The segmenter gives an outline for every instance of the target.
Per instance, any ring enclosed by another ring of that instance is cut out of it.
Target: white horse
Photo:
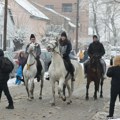
[[[33,94],[34,90],[34,79],[37,73],[37,63],[35,57],[36,56],[35,53],[35,44],[34,43],[30,44],[30,45],[28,49],[28,53],[29,53],[28,57],[27,62],[23,70],[24,81],[25,83],[26,89],[28,96],[28,100],[32,100],[34,98]],[[40,88],[41,86],[40,93],[39,99],[42,99],[42,91],[43,87],[44,75],[45,70],[44,67],[44,62],[40,59],[42,65],[42,69],[40,77],[41,79],[41,83]],[[29,83],[30,81],[30,85],[29,87]]]
[[[69,96],[67,102],[67,104],[71,104],[72,100],[71,102],[71,97],[73,90],[74,83],[71,79],[71,88],[68,82],[71,78],[71,76],[66,69],[64,64],[63,59],[60,54],[59,49],[59,45],[57,41],[55,40],[51,40],[53,41],[50,41],[47,45],[48,50],[51,52],[52,52],[52,59],[51,64],[48,71],[51,83],[52,83],[52,90],[53,98],[51,102],[52,107],[54,104],[55,106],[55,82],[58,82],[58,92],[63,101],[66,101],[66,97],[63,90],[65,84],[67,87]],[[79,81],[82,77],[83,80],[83,72],[81,64],[79,64],[79,62],[75,60],[71,60],[72,63],[75,69],[74,74],[76,80],[79,76]]]

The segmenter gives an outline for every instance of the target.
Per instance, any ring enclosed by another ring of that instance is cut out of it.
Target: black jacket
[[[91,58],[91,55],[99,55],[101,57],[105,54],[105,50],[103,46],[103,44],[98,41],[94,41],[96,42],[91,43],[88,49],[88,54]]]
[[[72,46],[70,41],[69,40],[63,41],[61,39],[59,40],[60,48],[60,52],[63,56],[63,58],[69,58],[69,55],[72,49]]]
[[[2,63],[2,57],[0,57],[0,85],[2,83],[6,83],[9,79],[9,73],[2,73],[1,67]]]
[[[117,85],[120,89],[120,66],[113,66],[115,67],[110,67],[107,72],[107,76],[109,77],[113,77],[112,78],[111,84],[113,85],[116,85],[117,88]]]

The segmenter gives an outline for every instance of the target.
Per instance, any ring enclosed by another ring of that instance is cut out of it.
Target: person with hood
[[[3,50],[0,49],[0,99],[1,101],[2,92],[2,90],[7,98],[9,105],[5,108],[8,109],[14,109],[13,101],[11,96],[9,90],[7,83],[7,82],[9,79],[9,74],[11,73],[3,72],[3,67],[2,69],[3,64],[4,54]]]
[[[68,40],[66,32],[62,32],[61,34],[61,38],[59,40],[60,49],[60,53],[63,58],[65,62],[66,63],[67,63],[69,67],[66,67],[66,68],[71,75],[72,77],[72,81],[76,80],[74,78],[74,68],[70,60],[70,59],[69,55],[72,49],[72,46],[70,41]]]
[[[20,84],[22,80],[23,82],[23,74],[22,73],[24,65],[26,61],[25,53],[24,52],[20,52],[19,56],[18,61],[19,66],[17,70],[16,80],[15,84],[21,85]]]
[[[40,60],[41,50],[40,46],[36,41],[35,35],[33,34],[31,34],[30,39],[30,43],[27,45],[26,50],[27,55],[28,54],[27,50],[28,50],[30,44],[33,43],[35,44],[36,57],[37,65],[37,73],[36,77],[38,82],[40,81],[40,75],[42,70],[42,66]]]
[[[120,100],[120,56],[116,56],[114,59],[113,66],[109,68],[107,72],[107,76],[112,78],[111,83],[111,88],[110,97],[111,95],[110,100],[109,115],[106,117],[110,118],[108,117],[112,118],[114,114],[114,111],[115,103],[118,95]]]

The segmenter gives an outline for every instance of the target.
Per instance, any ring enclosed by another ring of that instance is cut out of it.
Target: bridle
[[[60,53],[55,51],[55,50],[58,46],[58,43],[56,43],[55,47],[54,44],[50,43],[48,44],[51,44],[53,46],[52,51],[60,55],[61,57]]]
[[[31,66],[33,66],[35,64],[35,60],[32,64],[28,64],[27,62],[27,70],[29,70]],[[31,54],[36,60],[36,57],[32,51],[31,53],[28,54]]]

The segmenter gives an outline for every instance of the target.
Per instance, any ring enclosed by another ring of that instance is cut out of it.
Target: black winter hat
[[[33,38],[35,38],[35,35],[33,34],[31,34],[30,39]]]
[[[61,36],[63,36],[67,38],[67,35],[65,31],[61,33]]]
[[[98,38],[97,35],[93,35],[93,39],[96,38]]]
[[[0,57],[4,56],[4,53],[2,49],[0,49]]]

